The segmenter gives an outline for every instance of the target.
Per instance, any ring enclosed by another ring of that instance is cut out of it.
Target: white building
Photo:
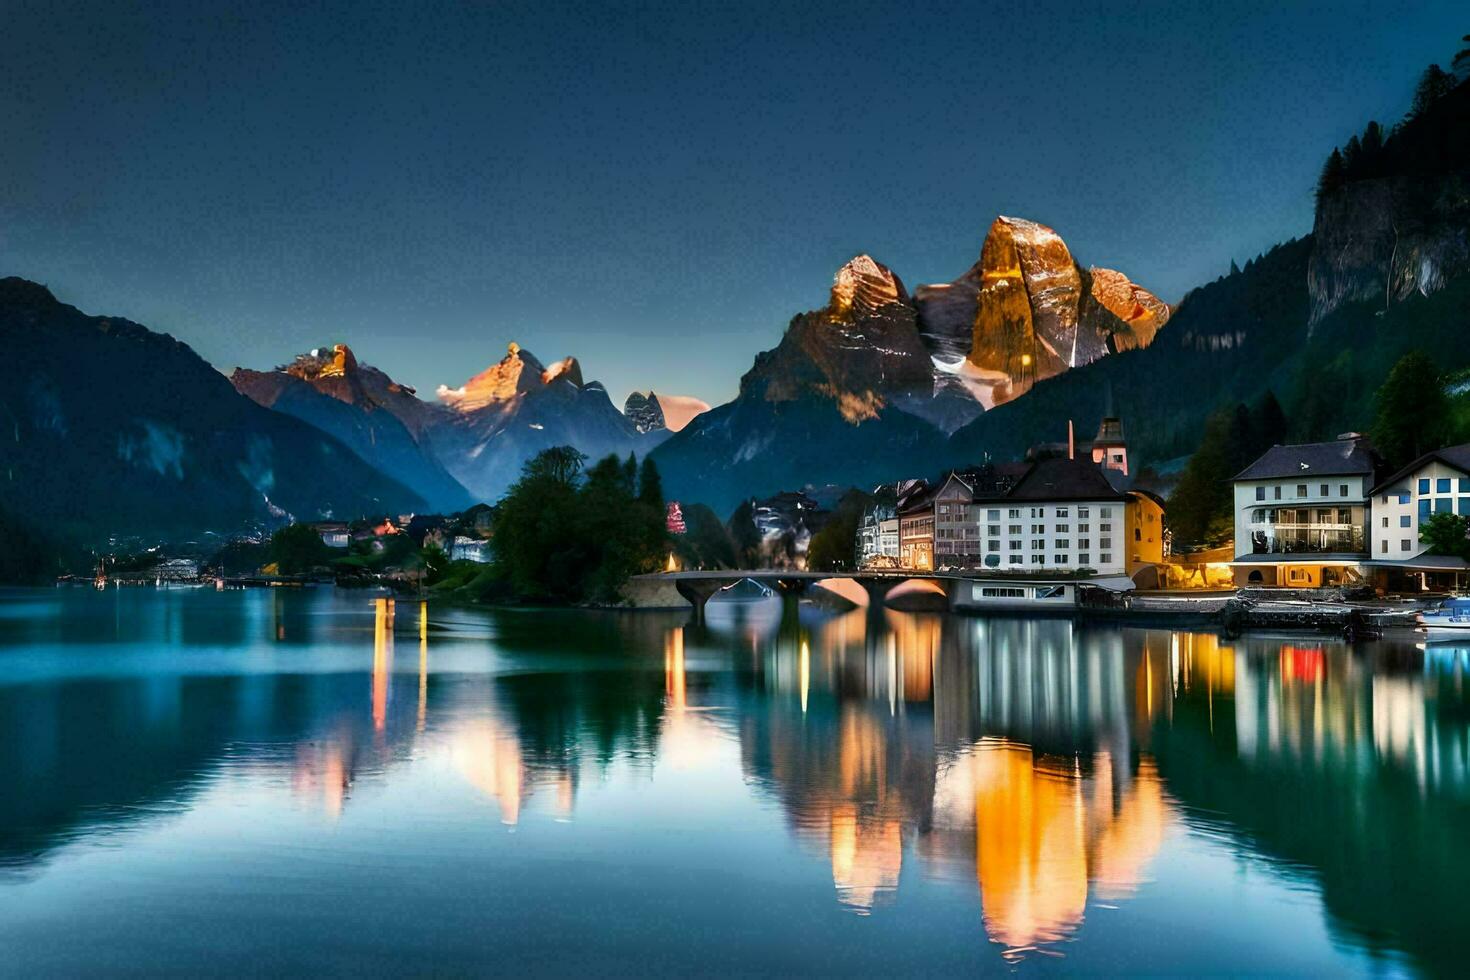
[[[455,560],[461,560],[479,563],[487,563],[491,561],[490,542],[482,539],[460,535],[454,537],[451,544],[449,557]]]
[[[1427,545],[1419,538],[1423,526],[1433,514],[1442,513],[1470,516],[1470,444],[1439,449],[1417,459],[1373,488],[1370,539],[1372,566],[1381,574],[1381,586],[1429,588],[1432,582],[1454,587],[1466,572],[1466,563],[1458,557],[1427,555]]]
[[[1362,581],[1369,556],[1365,534],[1378,459],[1361,435],[1349,434],[1330,442],[1272,447],[1233,479],[1234,563],[1236,584],[1314,587]]]

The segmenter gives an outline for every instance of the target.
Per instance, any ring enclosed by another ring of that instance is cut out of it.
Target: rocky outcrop
[[[859,319],[872,315],[891,305],[909,305],[909,297],[900,279],[890,270],[864,253],[847,262],[835,275],[828,310],[836,317],[847,319]]]
[[[1134,283],[1122,272],[1093,266],[1088,272],[1090,278],[1089,293],[1092,298],[1121,321],[1127,330],[1115,330],[1111,335],[1110,350],[1117,351],[1143,348],[1151,344],[1158,331],[1167,323],[1171,314],[1170,307],[1152,293]]]
[[[666,425],[663,411],[655,393],[651,391],[646,394],[635,391],[629,395],[625,402],[624,413],[638,433],[645,433],[665,429]]]
[[[1168,319],[1169,306],[1116,271],[1106,269],[1082,270],[1059,235],[1049,227],[1024,219],[1001,216],[990,226],[978,263],[952,283],[921,286],[915,292],[920,334],[932,352],[939,372],[936,392],[961,385],[986,408],[1016,398],[1038,381],[1093,361],[1109,353],[1147,346]]]
[[[1312,326],[1348,302],[1370,302],[1385,309],[1414,295],[1428,295],[1442,288],[1448,280],[1470,272],[1470,182],[1461,173],[1436,176],[1392,176],[1350,183],[1318,202],[1313,233],[1314,248],[1308,272]]]

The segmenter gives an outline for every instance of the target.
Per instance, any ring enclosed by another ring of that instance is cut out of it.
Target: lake
[[[1214,634],[1029,620],[715,602],[701,625],[680,614],[464,610],[326,589],[227,592],[68,589],[0,592],[0,973],[25,976],[97,973],[934,974],[952,972],[1102,972],[1451,973],[1463,969],[1459,937],[1470,874],[1470,650],[1384,641],[1354,645],[1308,637],[1219,640]]]

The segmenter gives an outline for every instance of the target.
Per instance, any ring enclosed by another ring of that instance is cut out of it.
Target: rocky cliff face
[[[638,433],[647,433],[667,428],[662,408],[656,394],[652,390],[646,394],[635,391],[629,395],[625,402],[624,413]]]
[[[1386,308],[1415,294],[1428,295],[1439,290],[1451,279],[1470,272],[1470,180],[1460,173],[1434,176],[1389,176],[1352,183],[1319,201],[1313,231],[1314,250],[1308,273],[1312,325],[1347,303],[1370,302]]]
[[[952,283],[922,286],[916,290],[920,331],[943,373],[963,382],[986,408],[1022,395],[1037,381],[1092,362],[1110,352],[1146,347],[1169,318],[1169,306],[1122,274],[1108,269],[1081,270],[1060,235],[1043,224],[1002,215],[993,222],[982,247],[980,261]]]

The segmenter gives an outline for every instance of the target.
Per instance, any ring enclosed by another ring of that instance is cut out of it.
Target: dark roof
[[[1326,442],[1281,446],[1274,446],[1233,478],[1235,481],[1306,477],[1330,475],[1373,475],[1379,461],[1365,440],[1359,437]]]
[[[1444,447],[1425,454],[1378,483],[1369,494],[1374,494],[1415,472],[1431,462],[1438,461],[1470,475],[1470,444],[1462,444],[1456,446]]]
[[[1036,461],[1006,497],[1016,500],[1125,500],[1125,496],[1114,489],[1100,467],[1088,459],[1049,458]]]

